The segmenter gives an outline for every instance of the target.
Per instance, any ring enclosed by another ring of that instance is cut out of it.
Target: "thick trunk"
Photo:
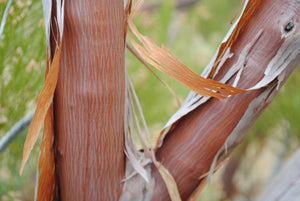
[[[277,93],[276,86],[280,87],[287,78],[300,59],[299,49],[295,48],[299,42],[299,28],[295,27],[299,25],[300,2],[295,0],[265,0],[256,13],[251,19],[230,50],[234,55],[224,63],[215,77],[216,80],[221,80],[226,73],[235,65],[243,65],[240,79],[237,84],[237,88],[247,89],[252,87],[261,80],[268,65],[272,64],[271,60],[278,57],[278,62],[283,62],[282,64],[274,63],[280,67],[287,65],[280,77],[264,87],[237,95],[232,96],[224,100],[213,98],[201,105],[191,112],[179,119],[165,137],[163,145],[156,150],[156,157],[170,172],[174,177],[178,186],[182,199],[186,200],[202,181],[201,176],[209,171],[214,159],[217,154],[222,158],[234,148],[242,139],[244,135]],[[170,200],[168,193],[159,173],[153,168],[156,183],[152,200]],[[226,140],[230,135],[234,136],[230,141],[222,152]],[[290,25],[288,28],[288,22],[292,22],[295,26],[290,34]],[[227,83],[232,84],[236,78],[234,75]],[[245,50],[247,46],[250,47],[249,51]],[[290,55],[286,55],[288,51]]]
[[[57,173],[61,200],[118,200],[122,190],[122,185],[121,181],[124,177],[125,158],[124,153],[124,99],[125,95],[124,80],[124,56],[125,26],[123,1],[115,1],[103,0],[99,1],[79,0],[66,0],[65,5],[65,22],[61,56],[59,77],[54,100],[54,118]]]

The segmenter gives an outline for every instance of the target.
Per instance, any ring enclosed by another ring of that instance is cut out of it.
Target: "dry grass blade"
[[[29,127],[29,129],[24,146],[23,154],[23,158],[20,170],[20,174],[22,174],[26,161],[27,161],[31,151],[37,139],[47,112],[52,102],[57,82],[59,70],[59,64],[61,49],[61,43],[60,45],[54,56],[52,64],[48,74],[45,80],[45,83],[38,98],[36,110],[31,123]]]

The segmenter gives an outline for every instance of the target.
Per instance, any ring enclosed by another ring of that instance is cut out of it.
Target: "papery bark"
[[[124,125],[125,69],[124,65],[125,31],[124,6],[123,1],[114,1],[104,0],[100,1],[74,0],[65,2],[64,35],[63,33],[59,76],[54,99],[54,119],[57,175],[60,194],[60,200],[119,200],[122,188],[121,180],[124,179],[125,169],[124,140]]]
[[[232,96],[224,100],[212,98],[177,120],[162,137],[159,142],[163,142],[162,146],[158,146],[156,153],[157,159],[168,169],[175,179],[181,195],[182,200],[187,200],[200,183],[207,180],[200,177],[209,171],[214,161],[218,163],[226,157],[236,145],[240,143],[246,133],[255,121],[275,96],[279,89],[295,67],[300,62],[300,51],[299,47],[300,43],[300,2],[297,0],[265,0],[238,35],[236,40],[230,48],[230,52],[233,53],[233,57],[228,57],[217,72],[214,79],[221,80],[229,70],[235,65],[240,65],[240,75],[237,73],[225,83],[232,84],[236,81],[237,87],[243,89],[256,88],[247,92]],[[170,200],[165,186],[160,176],[155,167],[152,168],[156,183],[152,200]],[[278,75],[271,76],[267,75],[266,68],[272,64],[278,65],[278,69],[283,68]],[[287,31],[285,27],[290,22],[294,23],[294,27],[292,31]],[[267,76],[271,77],[268,82],[260,83]],[[250,47],[249,51],[245,51],[246,47]],[[260,86],[254,86],[259,82]]]

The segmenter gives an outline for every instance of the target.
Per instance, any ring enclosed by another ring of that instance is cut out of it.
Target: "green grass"
[[[41,1],[13,1],[7,20],[2,39],[0,42],[0,131],[0,137],[11,127],[27,113],[35,108],[36,100],[43,83],[44,78],[43,76],[45,68],[45,40],[42,19],[43,18]],[[20,161],[21,163],[23,143],[25,142],[26,130],[10,144],[7,150],[0,154],[0,200],[32,200],[38,151],[38,145],[36,148],[26,168],[32,171],[26,171],[22,177],[19,175]],[[0,3],[0,13],[1,17],[7,3]]]

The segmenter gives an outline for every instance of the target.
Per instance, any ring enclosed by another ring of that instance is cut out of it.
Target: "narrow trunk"
[[[57,174],[61,201],[73,200],[118,200],[122,190],[122,185],[121,181],[124,177],[124,165],[125,161],[124,150],[124,99],[125,95],[124,80],[124,44],[125,38],[123,1],[115,1],[103,0],[99,1],[79,0],[65,0],[65,21],[60,66],[60,71],[54,101],[54,118]]]

